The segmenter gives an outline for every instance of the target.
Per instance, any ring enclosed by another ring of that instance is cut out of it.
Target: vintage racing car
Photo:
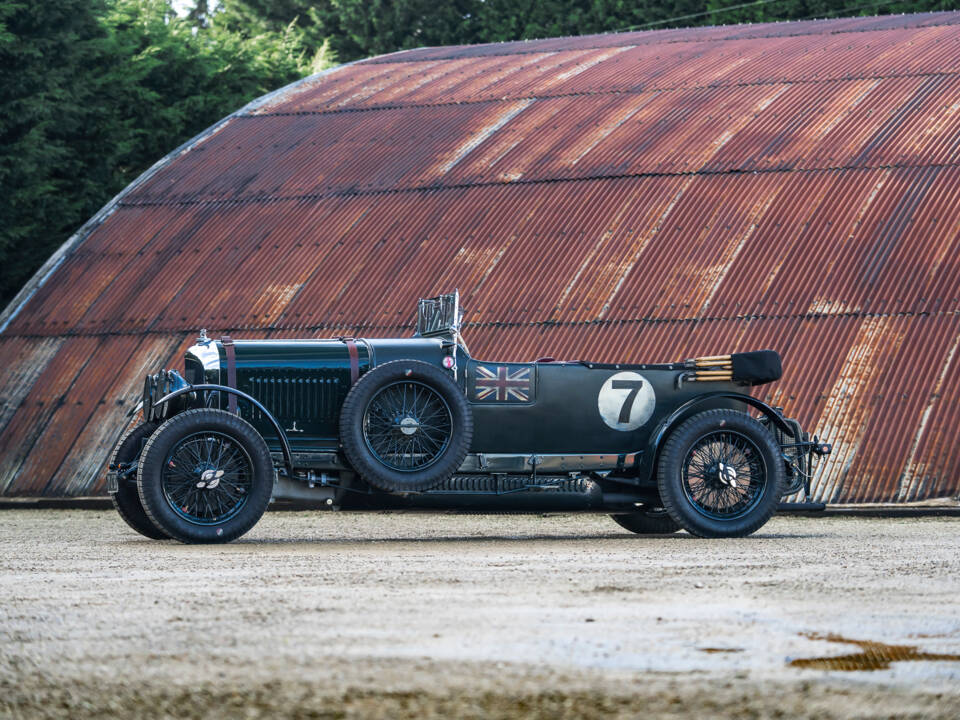
[[[233,541],[257,523],[272,498],[294,498],[338,509],[459,510],[473,512],[602,512],[635,533],[669,533],[681,528],[702,537],[731,537],[752,534],[773,515],[782,496],[804,489],[815,456],[830,453],[830,446],[804,433],[797,422],[745,392],[747,387],[776,380],[782,375],[779,354],[770,350],[691,359],[668,364],[609,364],[581,361],[502,362],[473,359],[461,335],[459,297],[456,293],[420,301],[415,337],[402,339],[211,340],[204,331],[185,355],[183,373],[165,370],[145,378],[141,420],[121,438],[110,461],[107,486],[118,511],[131,527],[147,537],[197,543]]]

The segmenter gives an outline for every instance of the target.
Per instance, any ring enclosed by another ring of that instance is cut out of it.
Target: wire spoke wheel
[[[242,445],[226,434],[211,431],[190,434],[174,444],[167,455],[161,471],[161,486],[164,498],[174,512],[188,522],[200,525],[214,525],[225,522],[239,513],[246,503],[253,486],[254,476],[253,463]]]
[[[354,471],[372,487],[391,492],[421,492],[435,487],[452,476],[464,461],[471,443],[473,427],[472,414],[465,395],[448,370],[418,360],[394,360],[376,366],[362,375],[347,393],[340,413],[340,438],[345,457]]]
[[[742,433],[732,430],[716,430],[701,436],[688,450],[682,466],[682,489],[691,506],[699,513],[708,518],[721,521],[738,519],[749,513],[760,501],[767,483],[767,472],[766,463],[760,449],[754,441]]]
[[[367,448],[379,462],[390,469],[402,472],[417,472],[429,467],[442,457],[450,442],[453,431],[453,415],[447,402],[435,389],[424,383],[412,380],[402,380],[386,385],[374,394],[367,406],[362,423],[362,432]]]

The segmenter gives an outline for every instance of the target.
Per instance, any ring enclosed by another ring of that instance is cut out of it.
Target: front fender
[[[280,441],[285,464],[289,472],[293,470],[293,459],[288,437],[280,424],[267,408],[254,397],[235,388],[216,384],[197,384],[184,387],[174,391],[157,400],[155,404],[159,405],[191,392],[202,391],[216,391],[233,395],[249,402],[265,416],[275,431]]]

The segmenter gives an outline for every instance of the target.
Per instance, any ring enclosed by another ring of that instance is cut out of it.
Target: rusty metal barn
[[[960,314],[960,13],[928,14],[642,32],[400,52],[334,68],[253,102],[161,160],[66,242],[0,317],[0,495],[72,496],[102,493],[104,465],[148,370],[175,365],[200,328],[246,337],[410,334],[417,297],[459,287],[468,313],[465,334],[475,355],[496,359],[566,358],[611,361],[659,361],[769,347],[782,351],[786,378],[756,392],[824,434],[837,448],[814,479],[816,499],[837,502],[885,502],[956,496],[960,490]]]

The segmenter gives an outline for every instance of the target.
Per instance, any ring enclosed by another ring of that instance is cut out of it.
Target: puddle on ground
[[[890,645],[873,641],[851,640],[835,634],[799,633],[804,637],[813,640],[818,640],[855,645],[860,648],[860,652],[837,656],[794,659],[788,663],[791,667],[840,671],[872,671],[889,669],[892,662],[922,661],[960,661],[960,654],[944,654],[920,652],[916,646],[898,645]]]
[[[699,651],[712,654],[719,653],[736,653],[743,652],[743,648],[731,648],[709,647],[705,647],[701,648],[698,648]]]

